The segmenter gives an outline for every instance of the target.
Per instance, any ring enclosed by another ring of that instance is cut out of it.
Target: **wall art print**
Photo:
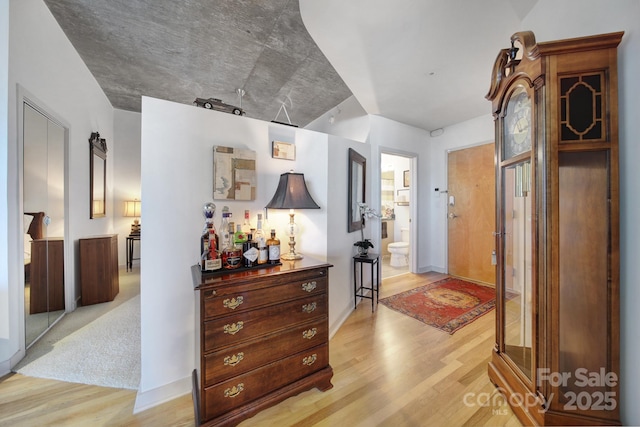
[[[255,200],[256,194],[256,152],[251,150],[220,146],[213,146],[213,196],[214,200]]]

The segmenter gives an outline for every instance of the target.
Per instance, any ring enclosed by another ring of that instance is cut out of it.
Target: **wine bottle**
[[[262,215],[260,212],[257,216],[257,228],[253,236],[254,241],[258,250],[258,257],[257,264],[264,264],[268,262],[268,252],[266,244],[266,240],[264,232],[262,227]]]

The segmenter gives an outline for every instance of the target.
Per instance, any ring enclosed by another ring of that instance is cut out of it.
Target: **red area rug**
[[[495,307],[495,289],[491,287],[477,284],[454,278],[448,278],[382,299],[379,302],[390,308],[419,320],[429,325],[451,334],[491,310]]]

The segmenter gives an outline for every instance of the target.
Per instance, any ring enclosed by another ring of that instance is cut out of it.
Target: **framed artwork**
[[[285,142],[277,141],[272,141],[272,156],[273,158],[289,160],[295,160],[296,156],[295,148],[295,144]]]
[[[366,167],[366,159],[354,150],[349,147],[348,180],[348,232],[360,230],[363,226],[360,214],[360,203],[365,203],[365,189]]]
[[[410,170],[405,170],[403,173],[403,186],[405,187],[409,187],[410,185]]]
[[[256,152],[251,150],[220,146],[213,146],[213,196],[214,200],[255,200],[256,194]]]

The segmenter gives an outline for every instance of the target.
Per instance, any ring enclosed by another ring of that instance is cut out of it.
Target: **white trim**
[[[138,391],[133,411],[133,415],[174,399],[191,393],[192,389],[192,376],[186,377],[160,387],[142,392],[143,391]]]

